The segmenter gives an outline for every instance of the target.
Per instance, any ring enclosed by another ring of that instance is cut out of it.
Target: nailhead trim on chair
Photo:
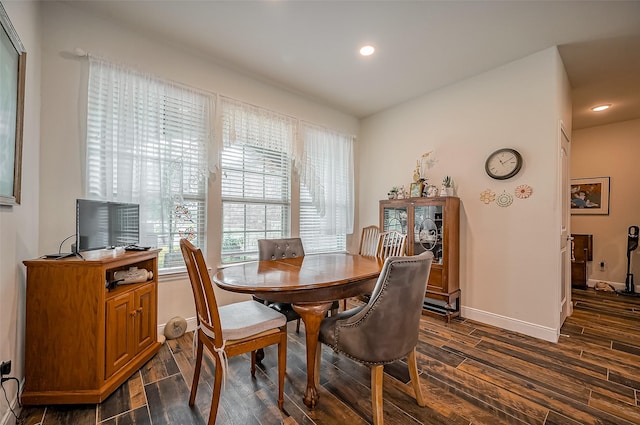
[[[283,251],[282,256],[281,258],[285,259],[286,258],[295,258],[299,255],[297,253],[293,252],[291,255],[291,257],[287,257],[286,253],[289,249],[290,245],[287,243]],[[275,246],[276,250],[280,250],[280,245],[276,244]],[[271,260],[275,260],[277,256],[273,255],[271,256]]]
[[[402,257],[402,260],[394,262],[390,265],[388,274],[381,290],[378,294],[378,298],[383,297],[386,291],[385,290],[388,285],[388,281],[390,280],[390,276],[393,271],[395,264],[401,262],[414,262],[416,255],[411,257]],[[384,362],[367,362],[357,358],[353,357],[334,346],[327,344],[336,351],[360,363],[370,365],[375,365],[388,364],[406,357],[408,353],[395,359]],[[345,325],[343,327],[355,328],[360,326],[361,322],[365,320],[370,313],[377,307],[377,302],[376,305],[370,308],[362,318],[357,322]],[[340,327],[336,327],[336,336],[335,340],[339,341],[339,333]]]

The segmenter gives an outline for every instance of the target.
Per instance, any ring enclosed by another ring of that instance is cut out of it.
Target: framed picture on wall
[[[609,215],[610,185],[610,177],[594,177],[592,178],[585,178],[571,179],[570,201],[571,211],[571,215]]]
[[[1,2],[0,5],[0,205],[11,205],[20,204],[21,199],[21,168],[25,80],[26,52]]]

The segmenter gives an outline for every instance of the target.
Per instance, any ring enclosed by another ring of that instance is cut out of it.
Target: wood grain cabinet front
[[[159,351],[160,344],[157,340],[157,249],[143,252],[129,252],[116,256],[90,252],[83,253],[85,260],[77,259],[52,260],[40,259],[24,261],[27,269],[25,348],[25,386],[21,398],[24,405],[100,403]],[[154,276],[146,282],[118,286],[110,291],[105,284],[113,279],[113,273],[130,267],[143,268],[152,272]]]
[[[114,373],[125,365],[140,352],[153,343],[155,339],[155,321],[151,319],[156,316],[154,299],[156,298],[154,284],[143,284],[129,291],[107,300],[106,305],[106,340],[105,344],[106,354],[106,362],[105,379],[109,378]]]

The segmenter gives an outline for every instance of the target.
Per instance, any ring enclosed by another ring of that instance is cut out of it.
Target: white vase
[[[440,196],[453,196],[453,187],[445,187],[443,186],[440,191]]]

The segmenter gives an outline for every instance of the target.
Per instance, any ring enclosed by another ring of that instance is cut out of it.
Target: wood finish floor
[[[463,319],[455,319],[449,325],[436,318],[424,317],[421,328],[418,360],[427,407],[421,408],[408,396],[399,389],[402,385],[389,376],[408,382],[406,367],[400,362],[385,368],[384,397],[385,424],[495,425],[504,424],[537,424],[560,425],[596,424],[623,425],[640,423],[638,396],[640,384],[640,298],[631,298],[603,292],[573,290],[574,313],[565,323],[559,343],[555,344]],[[295,322],[290,322],[284,412],[278,411],[276,396],[276,349],[267,349],[263,370],[256,371],[256,380],[250,379],[248,355],[229,359],[230,368],[218,412],[218,424],[344,424],[355,425],[372,423],[369,369],[323,347],[319,406],[312,412],[303,405],[302,398],[306,385],[304,332],[295,333]],[[177,340],[168,341],[157,355],[100,405],[32,407],[23,410],[24,423],[49,425],[204,424],[209,413],[212,361],[208,362],[201,376],[196,407],[191,410],[187,404],[193,368],[192,337],[191,332]]]

